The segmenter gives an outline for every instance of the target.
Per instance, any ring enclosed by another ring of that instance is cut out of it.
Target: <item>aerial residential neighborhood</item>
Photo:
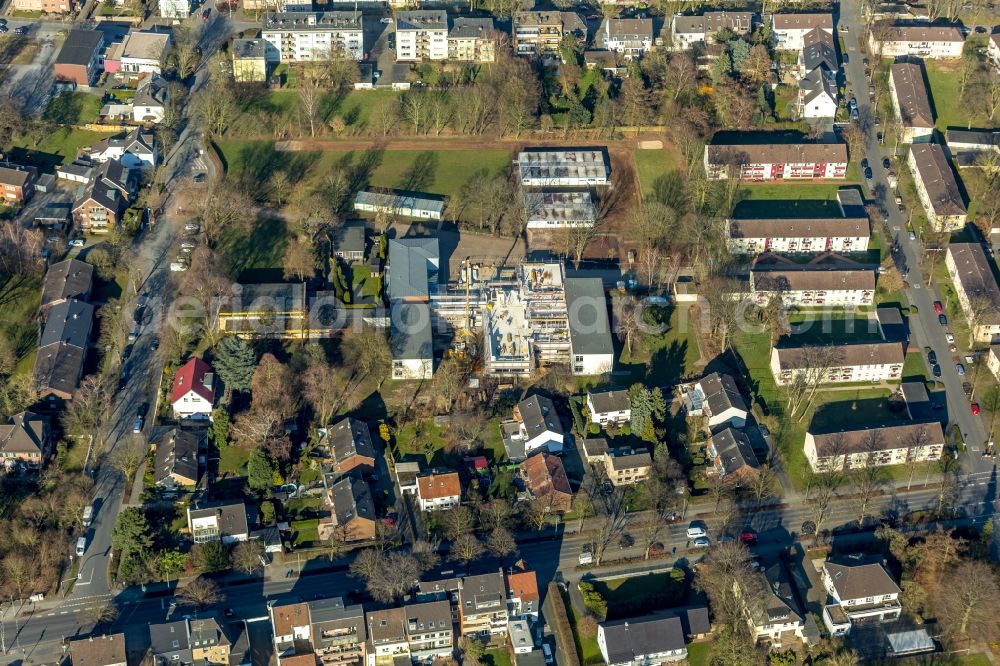
[[[996,438],[1000,397],[1000,11],[993,3],[747,2],[532,1],[468,3],[319,0],[0,0],[0,528],[0,664],[86,666],[450,666],[839,666],[894,663],[984,666],[1000,659],[1000,551]]]

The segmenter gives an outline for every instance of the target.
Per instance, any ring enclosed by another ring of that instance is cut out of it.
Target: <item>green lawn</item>
[[[373,109],[379,102],[396,98],[401,94],[397,91],[387,90],[353,90],[341,97],[326,96],[319,115],[324,124],[336,117],[342,119],[345,125],[344,135],[357,135],[366,129]],[[242,109],[248,113],[263,113],[272,114],[285,118],[291,118],[298,108],[299,93],[296,89],[287,87],[280,90],[271,91],[245,104]],[[293,73],[289,80],[295,78]]]
[[[832,201],[832,205],[836,205],[837,191],[842,187],[850,186],[850,182],[846,180],[842,182],[810,183],[795,183],[791,182],[777,183],[760,183],[748,184],[741,188],[740,192],[743,201],[765,200],[770,201],[783,201],[782,216],[787,217],[803,216],[807,217],[814,216],[817,209],[816,201]],[[825,205],[820,210],[825,210]]]
[[[669,172],[680,168],[680,161],[675,151],[671,149],[661,149],[637,150],[633,152],[642,193],[644,198],[650,196],[653,192],[655,182],[657,178]]]
[[[902,378],[906,381],[922,381],[926,382],[930,381],[930,377],[924,357],[919,349],[912,349],[906,354],[902,374]]]
[[[687,647],[687,661],[690,666],[708,666],[711,648],[711,643],[708,641],[691,643]]]
[[[252,222],[249,230],[232,227],[225,230],[219,242],[217,249],[223,268],[232,278],[245,283],[283,281],[282,263],[289,233],[283,220],[260,218]]]
[[[658,573],[594,582],[595,591],[599,592],[608,603],[608,619],[615,619],[645,614],[682,603],[687,589],[683,570],[675,569],[670,573]]]
[[[41,295],[41,279],[21,276],[13,276],[0,285],[0,333],[12,346],[17,363],[16,372],[31,372],[36,348],[37,325],[32,321],[39,306]]]
[[[55,166],[73,161],[80,149],[108,137],[109,133],[82,130],[60,127],[53,132],[39,137],[30,137],[20,136],[15,139],[10,154],[10,159],[15,162],[26,163],[39,167],[45,171],[53,171]]]
[[[511,661],[506,649],[494,648],[495,649],[486,650],[480,660],[483,666],[511,666]]]
[[[233,445],[229,445],[222,448],[220,452],[219,473],[223,475],[234,476],[241,476],[246,474],[246,465],[249,458],[250,451]]]
[[[335,150],[287,153],[276,153],[272,142],[260,141],[221,141],[219,145],[229,172],[237,176],[249,176],[258,181],[265,181],[275,169],[283,169],[293,182],[302,180],[315,187],[320,187],[323,178],[332,172],[340,171],[345,173],[353,191],[372,186],[413,190],[454,197],[472,174],[483,169],[504,178],[511,164],[511,153],[505,150],[461,151],[381,151],[374,149],[364,152]]]
[[[295,546],[314,543],[319,541],[318,528],[319,519],[307,519],[305,520],[298,520],[290,522]]]
[[[667,330],[661,334],[641,334],[634,343],[631,353],[623,348],[619,361],[619,368],[630,372],[634,381],[650,381],[660,385],[672,383],[693,373],[701,355],[697,338],[697,321],[691,321],[687,305],[682,305],[670,310]]]
[[[399,456],[423,456],[428,466],[451,466],[449,462],[457,462],[456,457],[444,452],[445,441],[444,436],[444,429],[438,426],[430,419],[425,419],[415,423],[406,425],[395,433],[395,440]]]
[[[881,337],[876,320],[862,317],[846,317],[841,313],[826,310],[821,312],[807,313],[800,312],[791,314],[788,318],[794,334],[782,338],[781,343],[793,345],[802,344],[825,344],[870,341],[880,341]]]
[[[987,114],[983,112],[984,105],[968,104],[961,103],[959,71],[962,65],[960,61],[924,60],[924,65],[936,116],[935,126],[942,131],[949,127],[965,128],[990,127]]]
[[[564,594],[564,598],[565,604],[573,632],[577,650],[582,666],[594,665],[603,663],[603,659],[597,642],[596,637],[585,637],[580,634],[578,630],[578,616],[568,596]]]
[[[45,120],[61,124],[70,124],[75,125],[95,122],[98,118],[102,103],[101,97],[87,93],[76,91],[67,91],[51,98],[43,116]]]

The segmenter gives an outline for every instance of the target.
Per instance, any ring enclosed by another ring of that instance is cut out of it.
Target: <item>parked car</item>
[[[394,20],[390,17],[386,17],[381,19],[380,18],[380,23],[385,24],[392,24]]]
[[[69,241],[69,247],[84,247],[86,243],[85,239],[81,238],[74,238]]]
[[[856,108],[851,110],[851,120],[854,121],[858,121],[860,117],[858,109],[857,110]]]
[[[142,415],[137,416],[133,423],[132,432],[137,434],[142,432],[142,430],[144,423],[144,419]]]
[[[943,326],[947,326],[948,322],[947,318],[945,314],[939,314],[938,317],[939,324]]]
[[[972,387],[971,383],[967,382],[963,382],[962,387],[966,397],[971,397],[972,393]]]
[[[882,163],[883,167],[883,168],[887,170],[891,168],[891,160],[888,158],[884,158]]]
[[[866,167],[864,170],[864,175],[866,179],[867,180],[871,180],[873,177],[873,171],[870,167]]]
[[[80,536],[77,541],[75,551],[77,557],[83,557],[86,551],[87,544],[87,540],[86,536]]]
[[[942,372],[940,367],[941,366],[936,364],[932,366],[932,373],[935,378],[939,378],[942,376]]]
[[[27,35],[29,30],[25,27],[17,27],[14,31],[15,34],[20,36]]]
[[[951,343],[955,343],[955,339],[954,335],[950,332],[946,332],[945,335],[947,342]]]
[[[956,363],[955,366],[956,372],[957,372],[959,376],[964,376],[966,373],[964,365],[961,363]]]
[[[915,231],[912,230],[908,231],[908,238],[911,240],[915,241],[916,240],[916,236]]]
[[[935,313],[939,314],[943,313],[943,304],[939,301],[934,301],[933,305]]]
[[[686,535],[689,539],[693,539],[707,536],[707,531],[704,522],[700,521],[692,521],[687,529]]]
[[[743,543],[747,545],[752,545],[756,543],[758,538],[756,533],[751,530],[746,530],[741,533],[740,538]]]
[[[706,537],[699,537],[693,540],[693,547],[698,548],[706,548],[710,547],[710,540]]]
[[[200,225],[196,223],[189,223],[184,226],[184,230],[188,232],[196,232],[200,231]]]
[[[933,365],[937,365],[937,358],[936,354],[933,350],[929,350],[927,354],[928,361]]]
[[[980,416],[981,412],[980,406],[976,403],[972,403],[971,406],[971,411],[972,415],[976,416]]]
[[[201,17],[204,21],[209,19],[211,14],[211,8],[207,8],[202,11]]]

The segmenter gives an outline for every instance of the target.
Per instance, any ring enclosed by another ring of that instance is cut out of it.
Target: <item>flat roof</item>
[[[70,31],[56,59],[56,64],[85,65],[89,64],[94,54],[103,44],[104,36],[100,31],[80,29],[75,29]]]
[[[607,309],[607,303],[602,278],[577,277],[565,279],[565,289],[569,320],[571,346],[573,354],[602,354],[613,355],[613,347]]]

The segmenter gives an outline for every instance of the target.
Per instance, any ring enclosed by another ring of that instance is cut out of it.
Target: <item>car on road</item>
[[[85,239],[81,238],[74,238],[69,241],[69,247],[84,247],[86,243]]]
[[[865,66],[869,66],[870,63],[868,58],[866,57],[867,58],[863,58],[863,65]]]
[[[967,382],[963,382],[962,387],[966,397],[971,397],[973,390],[971,383]]]
[[[543,644],[542,647],[543,659],[546,664],[553,664],[554,660],[553,653],[551,647],[547,644]]]
[[[207,20],[209,19],[211,14],[211,8],[207,8],[202,12],[201,16],[202,20]]]
[[[150,343],[150,348],[154,351],[158,349],[159,345],[159,343],[158,338],[154,337]]]
[[[856,97],[852,97],[849,102],[849,109],[854,110],[858,109],[858,103]]]
[[[144,402],[139,406],[138,413],[139,417],[145,417],[148,411],[148,403]]]
[[[851,110],[851,120],[854,121],[858,121],[860,117],[858,109],[857,110],[856,108]]]
[[[884,169],[888,169],[887,170],[891,168],[891,160],[888,158],[884,158],[882,164]]]
[[[948,322],[947,318],[945,314],[939,314],[938,317],[939,324],[943,326],[947,326]]]
[[[137,416],[133,423],[132,432],[137,434],[142,432],[142,430],[144,423],[144,418],[141,416]]]
[[[970,407],[971,408],[971,412],[973,416],[980,416],[981,412],[980,406],[976,403],[972,403]]]
[[[964,376],[966,373],[964,365],[961,363],[956,363],[955,366],[956,371],[959,376]]]
[[[8,32],[8,27],[5,25],[0,25],[0,34],[4,34]]]
[[[752,545],[756,543],[758,539],[757,535],[754,531],[750,530],[745,530],[740,534],[740,538],[741,542],[747,545]]]
[[[198,182],[199,183],[204,181],[206,177],[205,173],[204,172],[200,172],[196,174],[195,174],[193,178],[194,182]]]
[[[932,373],[935,378],[940,378],[942,375],[941,366],[936,364],[932,366]]]
[[[945,335],[947,342],[952,344],[955,342],[955,338],[953,334],[950,332],[946,332]]]
[[[940,314],[943,313],[943,304],[939,301],[934,301],[933,303],[933,307],[936,314]]]
[[[933,350],[929,350],[931,351],[928,351],[927,356],[928,360],[931,365],[936,365],[937,363],[937,358],[936,354]]]
[[[86,536],[82,536],[77,539],[75,551],[77,557],[83,557],[86,551],[87,544],[87,540]]]
[[[869,167],[869,162],[867,158],[863,158],[861,161],[861,166],[862,170],[867,170]]]
[[[877,140],[880,145],[883,141],[883,134],[880,130],[878,133],[877,131]]]
[[[710,547],[710,540],[706,537],[699,537],[693,540],[693,547],[698,548],[706,548]]]
[[[864,175],[866,179],[867,180],[871,180],[873,177],[873,171],[870,167],[866,167],[864,170]]]
[[[908,232],[908,238],[911,240],[916,240],[916,236],[915,231],[911,230],[909,231]]]
[[[392,24],[394,20],[390,17],[385,17],[381,19],[380,18],[380,23],[385,24]]]
[[[88,505],[84,508],[82,519],[82,523],[85,528],[92,526],[94,510],[93,505]]]
[[[189,223],[184,226],[184,230],[188,232],[196,232],[200,231],[200,225],[196,223]]]
[[[8,22],[6,18],[0,18],[0,25],[7,26]]]
[[[707,536],[707,531],[704,522],[700,521],[692,521],[687,529],[686,534],[689,539],[699,538]]]
[[[838,29],[842,32],[847,32],[850,30],[849,29],[848,25],[844,24],[840,24]]]
[[[14,31],[15,34],[20,36],[27,35],[29,30],[25,27],[17,27]]]

